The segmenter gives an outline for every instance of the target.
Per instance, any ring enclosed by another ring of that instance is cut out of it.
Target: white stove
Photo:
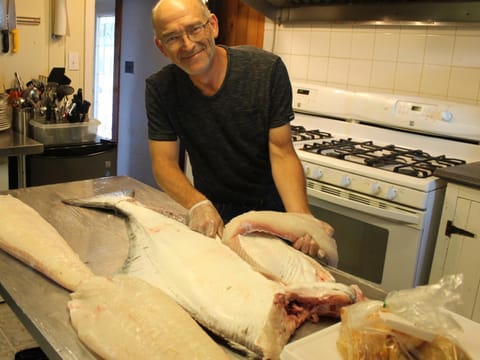
[[[446,183],[434,175],[436,169],[480,160],[480,107],[405,96],[354,92],[309,84],[295,83],[293,87],[295,119],[292,123],[292,139],[305,171],[310,205],[315,215],[331,223],[335,229],[340,258],[339,268],[381,285],[388,290],[411,287],[427,282]]]

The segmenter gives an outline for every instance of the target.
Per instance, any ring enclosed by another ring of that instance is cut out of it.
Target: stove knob
[[[443,111],[441,114],[441,119],[446,122],[450,122],[453,118],[453,114],[449,111]]]
[[[323,175],[323,171],[319,168],[315,168],[312,174],[312,177],[315,179],[320,179]]]
[[[343,175],[340,181],[340,186],[344,187],[348,187],[351,183],[351,180],[349,176],[348,175],[344,175],[344,177]]]
[[[303,168],[305,176],[308,176],[310,173],[310,168],[308,164],[303,163],[302,166],[303,164]]]
[[[398,193],[397,189],[393,187],[392,187],[387,191],[387,195],[386,196],[388,200],[393,200],[397,197]]]
[[[374,195],[379,193],[381,191],[381,187],[379,183],[375,182],[376,183],[372,183],[370,187],[370,194]]]

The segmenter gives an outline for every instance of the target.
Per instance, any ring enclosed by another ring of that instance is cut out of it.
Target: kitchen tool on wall
[[[17,0],[8,0],[8,27],[12,36],[12,45],[11,52],[13,53],[17,53],[19,48],[19,41],[17,25],[16,9],[15,2]]]
[[[52,33],[53,38],[60,38],[64,36],[69,35],[69,21],[68,16],[67,5],[66,0],[54,0],[54,14],[53,35]]]
[[[7,0],[0,0],[0,25],[2,48],[2,52],[4,53],[8,53],[9,49],[9,34],[7,22],[7,11],[6,13],[7,5]]]

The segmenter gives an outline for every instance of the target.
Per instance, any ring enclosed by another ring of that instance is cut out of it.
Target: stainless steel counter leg
[[[26,186],[26,162],[25,155],[20,155],[18,156],[17,157],[17,166],[18,184],[18,188],[25,188]]]

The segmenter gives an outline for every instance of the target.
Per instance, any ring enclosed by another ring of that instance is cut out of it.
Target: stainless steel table
[[[11,129],[0,132],[0,157],[10,157],[14,156],[17,157],[18,177],[18,187],[23,189],[26,185],[25,156],[28,155],[42,153],[44,150],[44,145],[36,140],[30,138],[24,134],[19,133]]]
[[[38,211],[43,217],[55,227],[71,246],[96,274],[104,276],[112,275],[121,268],[128,251],[128,241],[125,222],[122,218],[100,210],[86,209],[65,205],[60,201],[64,199],[91,196],[96,194],[133,188],[137,199],[146,205],[163,209],[181,215],[185,213],[185,209],[174,202],[165,194],[158,190],[129,177],[111,177],[26,188],[3,193],[10,193]],[[94,355],[81,343],[69,321],[67,303],[70,299],[69,292],[39,273],[0,250],[0,294],[16,314],[46,354],[51,360],[60,359],[95,359]],[[337,280],[348,284],[358,283],[369,298],[382,298],[384,293],[370,284],[353,278],[347,274],[331,269]],[[306,324],[297,331],[293,340],[332,324],[335,320],[326,320],[319,324]],[[232,353],[233,358],[241,357]]]

